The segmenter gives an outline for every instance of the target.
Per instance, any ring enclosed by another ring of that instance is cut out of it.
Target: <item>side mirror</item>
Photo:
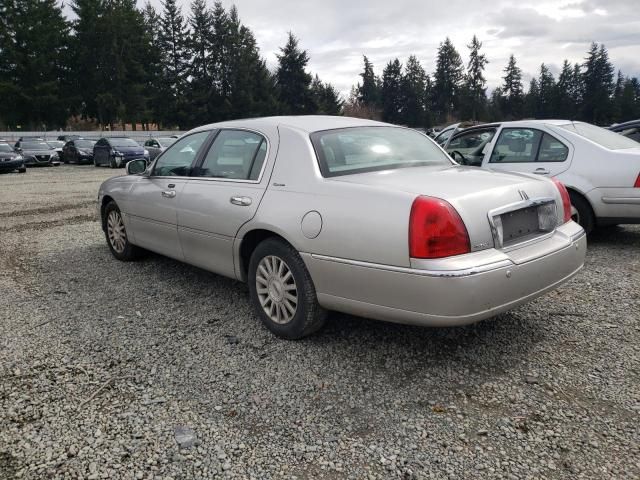
[[[137,159],[128,162],[125,166],[125,170],[127,175],[133,175],[140,174],[146,171],[148,165],[146,159]]]

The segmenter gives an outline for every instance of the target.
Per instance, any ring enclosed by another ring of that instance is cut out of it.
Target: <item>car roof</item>
[[[193,130],[194,132],[214,128],[234,127],[253,128],[273,128],[282,125],[287,126],[310,133],[325,130],[363,126],[390,126],[390,124],[371,120],[349,117],[318,115],[303,115],[301,116],[281,116],[254,118],[221,122],[202,126]]]

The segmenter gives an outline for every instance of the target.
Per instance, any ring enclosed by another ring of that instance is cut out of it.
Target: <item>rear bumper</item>
[[[390,267],[308,254],[301,254],[314,281],[320,304],[326,308],[365,317],[394,322],[427,326],[451,326],[469,324],[494,316],[531,300],[555,288],[575,275],[583,267],[586,250],[586,237],[583,230],[572,221],[556,230],[552,235],[538,242],[506,253],[492,249],[436,261],[436,270]],[[448,262],[452,268],[445,268]]]

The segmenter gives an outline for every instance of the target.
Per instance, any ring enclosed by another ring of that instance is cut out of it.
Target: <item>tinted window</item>
[[[637,148],[638,146],[636,142],[619,134],[590,124],[579,122],[575,122],[570,124],[561,125],[560,128],[573,132],[599,145],[608,149],[616,150],[620,149]]]
[[[9,146],[11,145],[5,144],[0,144],[0,152],[11,152],[14,150]]]
[[[22,142],[20,146],[21,146],[22,149],[27,150],[51,150],[52,148],[47,143],[43,142]]]
[[[138,143],[131,139],[127,138],[113,138],[111,139],[110,140],[110,144],[114,147],[137,147],[141,146]]]
[[[224,178],[240,180],[256,180],[259,176],[266,153],[266,141],[262,136],[252,132],[236,130],[221,130],[208,152],[198,172],[198,176],[214,178]]]
[[[198,151],[210,133],[209,131],[203,131],[185,137],[174,144],[159,157],[154,168],[153,175],[158,176],[188,176],[191,170],[191,166],[196,156]]]
[[[537,158],[537,162],[562,162],[567,159],[569,151],[565,145],[547,133],[544,133],[542,139]]]
[[[535,161],[538,148],[542,134],[539,130],[519,128],[503,129],[497,141],[490,158],[490,163],[510,163],[531,162]]]
[[[426,136],[409,129],[390,127],[357,127],[316,132],[310,136],[318,157],[321,172],[325,177],[391,169],[423,166],[444,165],[452,165],[450,159]]]

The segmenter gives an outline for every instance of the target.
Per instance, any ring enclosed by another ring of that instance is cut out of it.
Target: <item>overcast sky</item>
[[[368,55],[379,75],[389,60],[398,57],[403,64],[409,55],[415,54],[430,74],[435,68],[435,57],[438,44],[449,36],[467,64],[468,58],[467,46],[474,34],[478,35],[489,61],[486,71],[489,89],[493,89],[501,83],[502,71],[510,54],[514,53],[528,83],[532,74],[536,76],[541,63],[546,63],[556,77],[564,59],[582,63],[591,41],[606,44],[613,64],[627,75],[640,76],[640,0],[525,0],[515,1],[441,0],[437,1],[413,0],[314,0],[223,0],[224,7],[237,6],[241,19],[255,34],[260,48],[270,67],[275,67],[277,49],[284,44],[289,29],[299,38],[301,47],[307,50],[310,57],[309,71],[332,83],[345,95],[359,79],[358,75],[362,70],[362,55]],[[178,0],[187,16],[189,0]],[[161,9],[161,0],[152,0],[153,4]]]

